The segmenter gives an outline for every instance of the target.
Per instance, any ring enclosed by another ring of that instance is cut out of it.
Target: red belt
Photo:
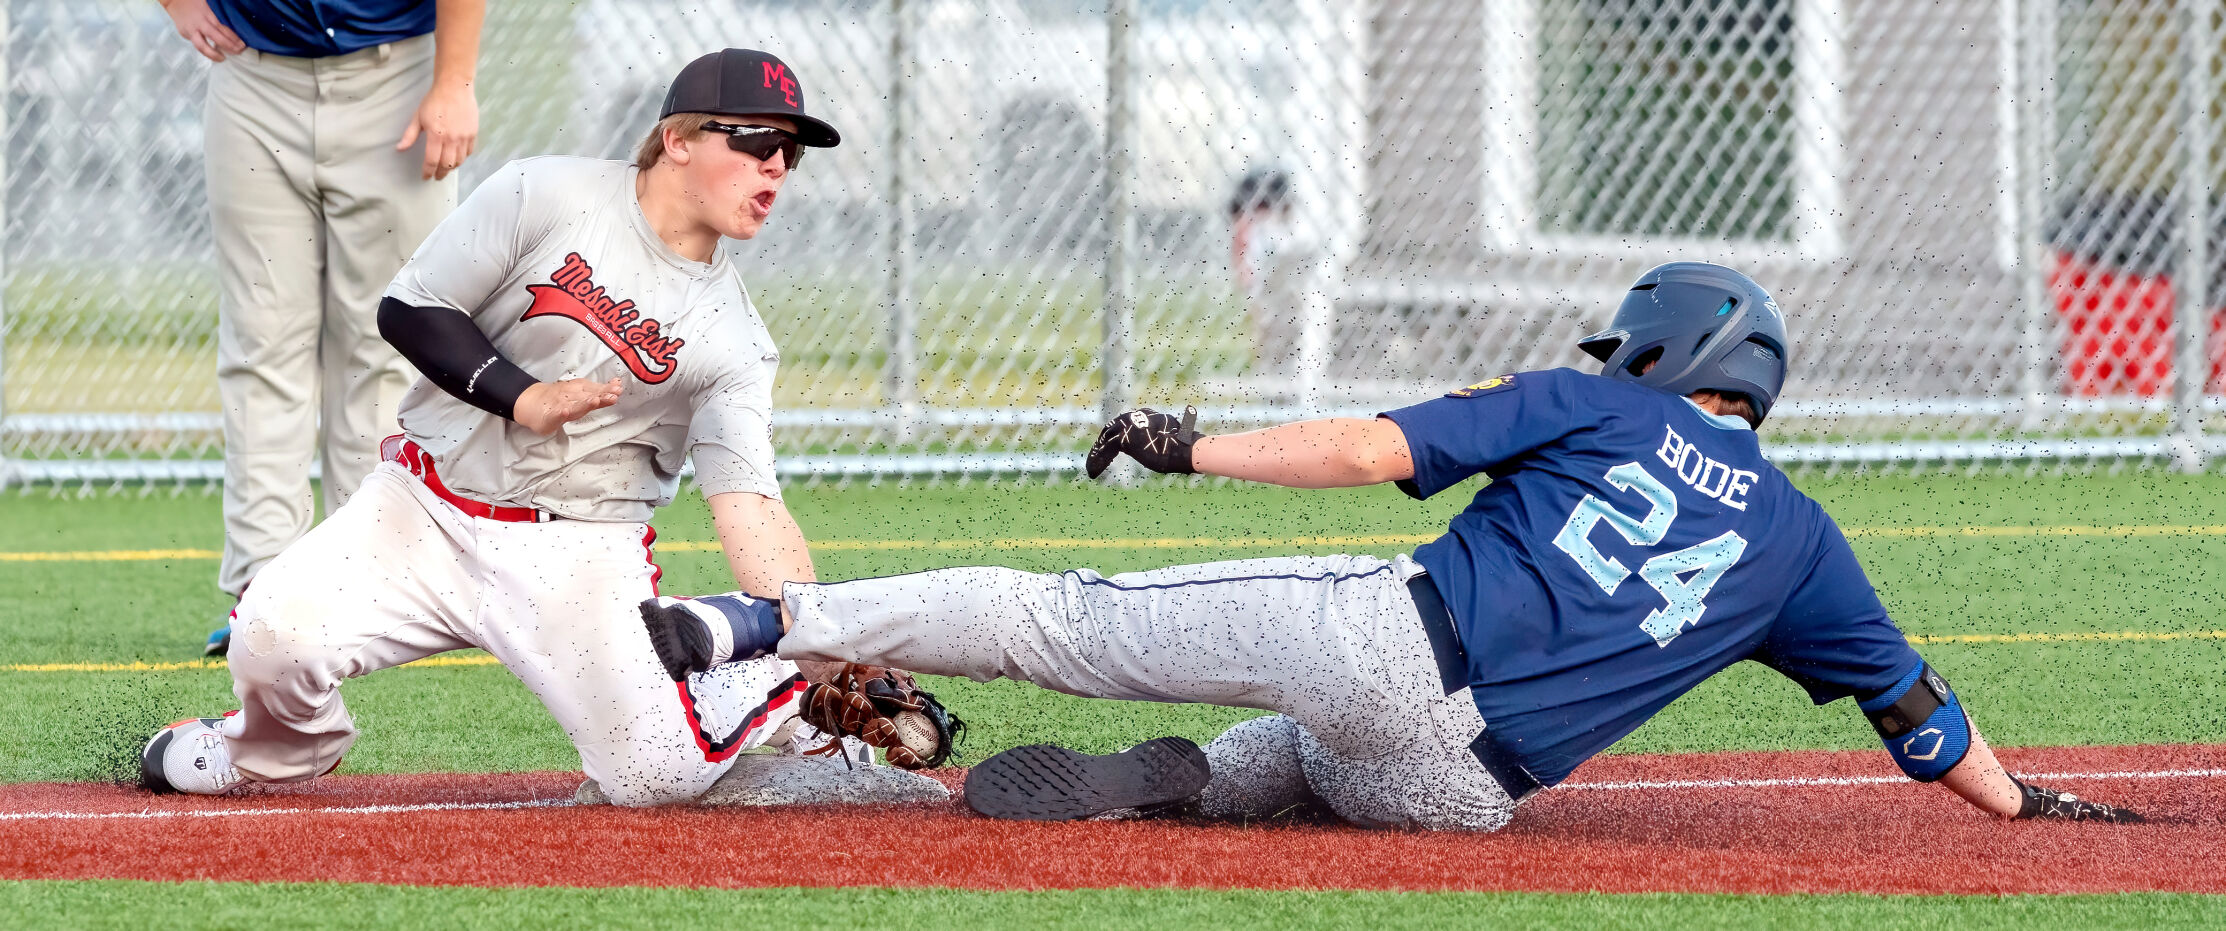
[[[431,457],[417,444],[400,434],[386,437],[381,444],[381,460],[395,462],[411,471],[433,493],[467,515],[499,521],[535,523],[562,520],[562,516],[541,509],[497,506],[462,497],[448,490],[438,477]]]

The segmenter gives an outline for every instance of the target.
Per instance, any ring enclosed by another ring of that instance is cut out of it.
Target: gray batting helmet
[[[1602,375],[1681,395],[1703,390],[1746,396],[1759,417],[1766,417],[1785,381],[1788,346],[1782,313],[1773,298],[1758,284],[1737,270],[1708,263],[1676,262],[1656,267],[1642,275],[1625,297],[1606,330],[1579,341],[1581,349],[1605,364]]]

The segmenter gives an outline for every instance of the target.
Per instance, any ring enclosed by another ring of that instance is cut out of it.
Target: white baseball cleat
[[[156,793],[181,793],[203,795],[222,795],[246,780],[244,775],[232,765],[225,740],[218,729],[225,722],[223,717],[185,719],[165,727],[148,742],[141,754],[143,786]]]

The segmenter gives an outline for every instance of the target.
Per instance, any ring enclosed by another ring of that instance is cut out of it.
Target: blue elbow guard
[[[1921,782],[1936,782],[1964,758],[1970,746],[1969,721],[1948,683],[1923,662],[1888,690],[1859,704],[1899,766],[1910,777]]]

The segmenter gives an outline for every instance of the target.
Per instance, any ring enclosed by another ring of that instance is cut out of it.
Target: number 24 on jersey
[[[1576,507],[1554,541],[1555,546],[1571,557],[1606,594],[1614,596],[1632,573],[1621,561],[1601,553],[1588,539],[1597,524],[1606,523],[1634,547],[1655,547],[1662,543],[1678,515],[1678,504],[1672,490],[1635,461],[1610,468],[1604,478],[1618,490],[1636,492],[1648,501],[1651,509],[1643,519],[1635,519],[1589,493]],[[1639,625],[1660,647],[1667,647],[1686,627],[1697,624],[1706,610],[1705,599],[1715,585],[1743,554],[1747,541],[1734,531],[1688,547],[1651,556],[1640,566],[1638,573],[1667,603],[1651,611]]]

